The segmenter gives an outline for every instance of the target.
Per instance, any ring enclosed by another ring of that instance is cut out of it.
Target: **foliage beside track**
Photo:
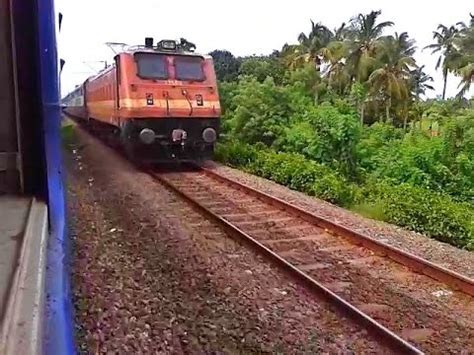
[[[277,85],[270,77],[260,83],[255,77],[240,77],[238,82],[222,83],[220,87],[224,111],[222,132],[228,137],[246,144],[259,144],[280,152],[300,154],[309,159],[333,169],[351,181],[360,182],[369,178],[390,180],[395,184],[405,183],[450,195],[455,200],[474,203],[474,110],[450,103],[426,103],[431,116],[435,117],[439,127],[436,136],[430,130],[414,125],[407,130],[385,122],[378,122],[369,126],[361,125],[352,102],[343,97],[315,105],[303,82],[290,79],[283,85]]]
[[[233,142],[227,142],[219,145],[216,153],[217,159],[231,166],[242,169],[248,172],[271,180],[294,189],[338,205],[349,208],[373,218],[396,224],[411,230],[423,233],[439,240],[467,249],[474,249],[474,209],[469,203],[458,203],[450,197],[424,188],[411,185],[406,183],[395,185],[389,180],[374,180],[358,185],[349,181],[343,176],[327,166],[308,159],[301,154],[276,152],[261,145],[254,146]]]
[[[235,143],[220,144],[216,152],[217,159],[231,166],[244,169],[249,172],[276,182],[291,188],[342,206],[349,206],[353,203],[357,189],[339,174],[333,171],[329,168],[323,165],[307,159],[302,154],[288,153],[278,153],[265,148]]]
[[[433,89],[432,79],[415,59],[416,43],[406,32],[397,33],[392,30],[393,22],[383,21],[380,10],[357,15],[333,30],[321,23],[312,21],[310,31],[299,35],[296,43],[283,45],[281,49],[265,56],[235,57],[225,49],[211,52],[216,68],[223,111],[221,144],[217,155],[222,161],[311,195],[353,210],[370,217],[397,224],[463,248],[474,249],[474,100],[465,99],[474,80],[474,17],[470,15],[469,22],[449,26],[439,25],[433,36],[434,43],[427,47],[439,56],[437,69],[443,70],[444,88],[441,99],[423,100],[424,95]],[[457,98],[445,100],[445,89],[449,74],[456,75],[461,82]]]
[[[61,136],[63,147],[68,150],[72,150],[72,148],[75,144],[76,143],[76,139],[73,125],[69,123],[65,123],[63,120],[63,123],[61,127]]]

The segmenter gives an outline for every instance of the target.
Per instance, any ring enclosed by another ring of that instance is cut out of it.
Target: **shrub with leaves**
[[[409,71],[397,78],[387,74],[393,73],[394,63],[389,62],[392,54],[403,48],[395,46],[394,37],[386,38],[376,46],[375,57],[364,56],[357,66],[348,65],[347,54],[340,45],[342,38],[338,33],[336,43],[330,41],[322,52],[305,47],[304,43],[284,46],[281,52],[275,52],[268,56],[239,58],[239,76],[229,69],[233,59],[226,53],[219,52],[225,74],[231,74],[233,82],[220,84],[219,88],[223,110],[221,145],[218,149],[219,158],[231,165],[273,180],[292,188],[343,206],[350,206],[361,213],[401,225],[462,247],[470,247],[472,238],[472,210],[474,206],[474,108],[472,100],[421,100],[420,95],[430,88],[430,77],[423,73],[423,67]],[[406,33],[399,36],[408,44],[407,53],[412,51],[411,42]],[[392,88],[406,85],[400,96]],[[375,19],[381,13],[372,11],[369,15]]]
[[[376,178],[392,180],[395,184],[406,183],[416,186],[451,195],[452,197],[461,201],[473,201],[474,195],[474,172],[471,168],[473,164],[469,154],[462,148],[455,152],[452,143],[447,143],[448,138],[444,136],[432,137],[425,132],[415,130],[397,138],[397,132],[403,131],[395,128],[383,127],[379,126],[374,133],[374,127],[368,128],[364,138],[360,141],[357,147],[357,153],[359,161],[359,167],[365,172]]]
[[[364,192],[368,197],[369,205],[378,207],[385,221],[428,235],[438,240],[443,241],[462,248],[474,249],[474,210],[468,203],[457,203],[451,198],[429,190],[407,184],[403,184],[394,186],[387,182],[366,185]]]
[[[272,79],[268,78],[262,83],[258,82],[255,78],[250,77],[241,80],[233,95],[232,105],[236,108],[231,112],[226,112],[226,120],[234,138],[246,143],[253,144],[260,142],[268,146],[272,145],[275,140],[282,134],[284,128],[289,122],[288,112],[290,111],[288,98],[285,94],[285,90],[275,85]]]
[[[235,167],[243,168],[247,171],[257,175],[271,180],[294,189],[339,205],[346,206],[353,205],[356,187],[334,171],[328,167],[307,159],[302,155],[291,153],[277,153],[271,150],[252,147],[236,143],[223,144],[219,145],[217,151],[217,157],[223,162]]]
[[[230,165],[271,180],[296,190],[341,206],[350,207],[364,215],[396,224],[463,248],[474,249],[474,209],[469,203],[459,203],[448,196],[424,188],[411,185],[407,183],[394,185],[392,180],[383,180],[371,177],[362,188],[352,184],[330,167],[315,162],[299,154],[291,153],[278,153],[262,146],[255,147],[235,142],[218,145],[217,156],[219,160]]]
[[[257,157],[257,152],[256,148],[251,146],[234,142],[228,142],[225,144],[218,144],[215,151],[215,158],[220,161],[229,165],[230,166],[238,168],[244,168],[249,166]]]
[[[281,150],[288,152],[300,153],[315,161],[332,167],[349,177],[354,176],[356,165],[356,144],[359,138],[361,128],[354,113],[342,113],[335,107],[326,104],[316,107],[308,108],[306,112],[301,119],[285,130],[285,133],[278,142],[277,147]]]

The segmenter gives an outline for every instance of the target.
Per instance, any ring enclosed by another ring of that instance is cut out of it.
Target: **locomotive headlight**
[[[203,140],[207,143],[213,143],[216,141],[217,135],[215,129],[209,127],[205,129],[204,130],[202,134]]]
[[[154,142],[155,138],[155,132],[152,130],[148,128],[144,128],[139,134],[139,138],[142,143],[147,144],[151,144]]]
[[[171,135],[173,143],[174,142],[184,142],[187,138],[187,133],[185,130],[181,129],[174,129]]]
[[[165,50],[176,50],[176,41],[170,40],[163,40],[158,43],[158,47]]]

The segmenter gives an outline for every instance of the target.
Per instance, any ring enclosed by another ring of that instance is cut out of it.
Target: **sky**
[[[311,29],[310,20],[321,22],[332,29],[359,13],[367,13],[373,10],[382,10],[381,21],[391,20],[396,24],[387,30],[386,34],[405,31],[416,40],[418,49],[415,57],[419,65],[425,65],[425,69],[434,79],[435,91],[428,94],[429,98],[442,94],[442,74],[434,69],[438,56],[421,49],[432,42],[432,33],[440,23],[450,25],[462,21],[468,22],[470,12],[474,14],[474,2],[466,0],[434,1],[410,0],[379,0],[337,1],[295,0],[289,1],[253,0],[227,1],[209,0],[192,1],[128,0],[56,0],[56,8],[64,15],[60,36],[58,40],[60,57],[67,61],[62,74],[62,95],[66,94],[88,77],[104,67],[104,60],[110,63],[115,53],[104,44],[108,42],[118,42],[130,44],[144,44],[144,37],[154,37],[156,41],[160,39],[178,39],[183,37],[196,44],[198,52],[206,53],[216,49],[227,49],[237,56],[257,54],[267,54],[287,43],[295,43],[298,35],[303,31],[307,33]],[[453,76],[449,76],[447,95],[454,96],[457,92],[458,80]]]

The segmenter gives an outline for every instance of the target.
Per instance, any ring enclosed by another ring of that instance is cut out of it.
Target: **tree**
[[[471,62],[460,68],[455,71],[461,76],[461,82],[459,86],[461,87],[461,88],[457,96],[460,97],[464,96],[465,93],[469,91],[471,85],[474,81],[474,62]]]
[[[239,73],[243,75],[254,76],[259,82],[263,82],[267,77],[273,78],[276,84],[281,84],[283,79],[284,73],[284,69],[281,62],[276,58],[272,56],[254,56],[250,57],[242,58]]]
[[[460,24],[461,28],[462,28],[456,40],[455,39],[456,44],[459,48],[458,55],[454,64],[454,72],[461,77],[461,83],[458,85],[461,89],[457,96],[461,97],[469,90],[471,85],[474,81],[474,16],[470,14],[470,25]]]
[[[228,116],[228,128],[232,130],[236,138],[243,142],[253,144],[260,142],[270,147],[276,139],[281,136],[284,129],[288,124],[291,114],[291,109],[289,106],[289,98],[283,87],[277,86],[271,78],[267,78],[263,83],[258,82],[255,77],[243,77],[239,82],[232,100],[235,110],[230,110],[226,114]]]
[[[290,71],[286,79],[287,84],[299,89],[299,91],[303,96],[310,97],[315,104],[319,103],[321,97],[327,93],[327,86],[325,82],[321,77],[321,73],[317,71],[313,64],[307,64],[301,67],[294,70]]]
[[[436,65],[436,69],[442,68],[443,78],[443,88],[442,99],[444,100],[446,97],[446,93],[447,81],[449,72],[452,65],[453,59],[456,55],[457,50],[455,44],[455,40],[460,30],[454,26],[448,27],[442,24],[440,24],[437,29],[438,30],[433,32],[433,38],[436,42],[425,47],[425,49],[431,49],[433,54],[440,52],[440,56],[439,57]]]
[[[212,57],[214,62],[214,66],[217,78],[221,81],[232,81],[237,79],[239,73],[240,65],[240,60],[237,58],[230,52],[226,50],[215,50],[209,53]]]
[[[306,35],[303,31],[298,37],[298,41],[300,44],[299,48],[302,55],[306,58],[306,62],[313,61],[317,70],[319,71],[321,62],[320,50],[325,47],[329,44],[333,37],[333,33],[325,26],[320,23],[315,23],[311,19],[311,31]]]
[[[356,106],[358,110],[361,125],[365,124],[364,123],[365,109],[368,91],[366,87],[363,84],[356,82],[352,85],[350,95]]]
[[[348,35],[348,30],[347,25],[344,21],[339,27],[334,29],[333,34],[333,40],[336,41],[342,41],[346,40]]]
[[[381,15],[381,11],[373,11],[368,14],[361,14],[351,19],[348,35],[350,39],[350,52],[348,58],[349,65],[351,68],[351,77],[353,77],[360,82],[364,82],[369,75],[369,71],[374,63],[374,58],[376,44],[379,40],[385,28],[392,26],[394,22],[388,21],[377,23],[377,18]]]
[[[302,67],[306,64],[307,60],[303,47],[299,44],[295,44],[289,45],[290,44],[285,44],[280,52],[280,56],[281,60],[285,67],[289,68],[291,70],[295,70]]]
[[[320,53],[322,58],[328,65],[325,73],[328,79],[328,85],[340,95],[343,95],[350,83],[350,76],[346,68],[347,48],[346,42],[338,41],[333,41],[326,47],[321,49]]]
[[[433,78],[424,72],[424,65],[414,69],[410,71],[410,81],[409,85],[412,96],[419,100],[421,96],[425,94],[427,90],[434,90],[434,87],[429,83],[433,82]]]
[[[415,41],[412,39],[410,39],[407,32],[403,32],[399,35],[396,31],[393,37],[393,38],[400,53],[405,56],[413,56],[416,50]]]
[[[376,97],[380,96],[385,103],[386,121],[390,121],[390,109],[394,100],[402,101],[404,105],[403,109],[405,121],[407,113],[407,101],[410,95],[409,88],[409,81],[412,68],[416,66],[415,60],[409,54],[414,52],[413,43],[409,41],[406,32],[399,36],[398,35],[386,37],[382,41],[378,42],[378,60],[385,64],[380,68],[376,69],[369,77],[368,82],[371,86],[371,94]]]

